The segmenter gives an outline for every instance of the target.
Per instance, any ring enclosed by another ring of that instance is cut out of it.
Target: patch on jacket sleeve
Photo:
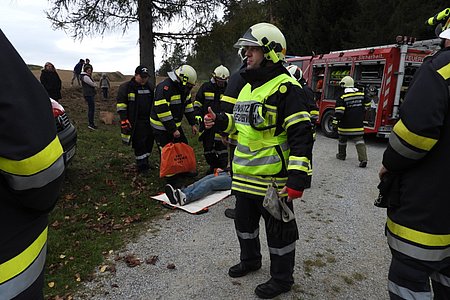
[[[170,90],[169,89],[169,86],[166,85],[162,88],[166,91]]]

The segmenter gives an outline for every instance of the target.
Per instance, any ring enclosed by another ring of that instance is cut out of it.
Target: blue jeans
[[[226,172],[221,172],[215,177],[213,173],[204,177],[190,185],[185,188],[181,189],[186,196],[186,203],[190,203],[208,195],[216,191],[228,190],[231,189],[231,176]]]
[[[88,105],[88,125],[93,126],[94,124],[95,126],[94,121],[95,103],[94,96],[84,96],[85,99]]]

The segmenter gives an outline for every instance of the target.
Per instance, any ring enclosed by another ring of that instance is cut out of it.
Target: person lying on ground
[[[178,204],[182,206],[200,199],[216,191],[222,191],[231,189],[231,179],[229,171],[217,168],[214,174],[210,174],[204,177],[190,185],[184,188],[180,189],[175,189],[171,184],[166,184],[165,188],[165,192],[170,202],[175,205]]]

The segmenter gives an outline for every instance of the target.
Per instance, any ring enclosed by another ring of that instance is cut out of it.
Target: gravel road
[[[327,138],[318,133],[313,158],[314,171],[312,188],[306,191],[302,200],[295,202],[295,209],[300,235],[296,250],[295,284],[291,292],[281,295],[278,299],[388,299],[386,288],[390,255],[384,236],[385,211],[372,205],[377,195],[378,173],[386,143],[378,140],[371,139],[367,141],[369,162],[366,169],[359,168],[354,143],[348,143],[346,162],[335,159],[337,140]],[[234,199],[230,197],[210,208],[209,212],[201,215],[192,215],[180,210],[168,211],[165,217],[148,224],[148,231],[120,252],[111,254],[109,262],[115,264],[116,272],[99,272],[94,280],[88,283],[74,299],[256,299],[254,292],[255,286],[269,279],[268,251],[262,222],[261,234],[263,262],[261,270],[237,279],[227,276],[228,268],[239,261],[239,247],[232,220],[226,218],[223,213],[226,208],[234,206]],[[114,261],[115,256],[133,254],[144,263],[132,268],[127,266],[123,260]],[[155,264],[146,264],[145,260],[153,256],[159,257]],[[173,268],[167,268],[171,263]]]

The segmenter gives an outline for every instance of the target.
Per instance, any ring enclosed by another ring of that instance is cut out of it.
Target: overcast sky
[[[44,11],[50,8],[47,0],[0,0],[0,28],[27,64],[33,64],[42,66],[48,61],[53,63],[57,69],[73,70],[74,65],[82,58],[89,58],[95,72],[110,71],[119,71],[124,74],[133,74],[136,67],[139,63],[138,26],[134,24],[124,36],[119,28],[117,32],[109,34],[103,38],[99,37],[94,39],[86,38],[81,42],[77,40],[75,41],[62,30],[52,31],[50,20],[46,19]],[[161,59],[157,48],[155,62],[158,68]]]

